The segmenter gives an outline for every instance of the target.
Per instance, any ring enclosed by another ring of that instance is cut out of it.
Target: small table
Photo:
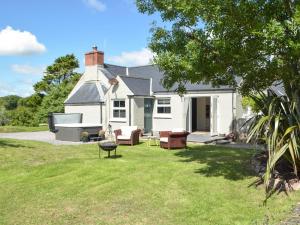
[[[101,158],[100,154],[101,150],[101,149],[108,152],[108,158],[110,158],[110,153],[111,151],[115,151],[115,158],[116,156],[116,152],[117,144],[114,142],[110,141],[108,142],[98,142],[99,150],[99,158]]]
[[[160,145],[158,143],[159,140],[157,136],[149,136],[147,137],[148,141],[147,144],[149,148],[151,146],[151,142],[152,144],[154,140],[155,146],[156,146]]]

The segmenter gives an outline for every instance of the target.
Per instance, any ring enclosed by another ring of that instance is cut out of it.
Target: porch
[[[187,142],[191,142],[200,143],[206,144],[214,142],[221,140],[223,140],[226,138],[223,136],[211,136],[209,132],[193,132],[187,136]]]

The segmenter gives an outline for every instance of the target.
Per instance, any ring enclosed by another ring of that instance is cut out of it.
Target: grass
[[[91,144],[75,146],[57,146],[37,142],[0,139],[0,224],[161,224],[165,225],[172,224],[260,224],[267,223],[275,224],[290,213],[292,208],[300,198],[299,193],[273,195],[266,206],[262,204],[264,197],[264,191],[262,187],[256,188],[248,186],[255,178],[248,166],[252,151],[211,146],[202,146],[192,145],[190,150],[167,151],[154,147],[147,147],[145,143],[133,147],[119,146],[117,151],[118,157],[112,159],[98,158],[98,148],[96,144]]]
[[[21,132],[32,132],[41,131],[45,131],[49,130],[48,126],[46,125],[41,125],[43,126],[33,127],[17,126],[0,126],[0,133],[4,133]]]

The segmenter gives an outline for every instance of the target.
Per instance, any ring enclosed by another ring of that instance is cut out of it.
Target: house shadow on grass
[[[21,144],[13,143],[13,142],[8,140],[0,139],[0,148],[3,147],[9,147],[16,148],[27,147],[27,148],[29,147]]]
[[[190,150],[176,152],[175,155],[183,158],[180,162],[187,162],[185,163],[193,162],[197,162],[200,164],[202,164],[199,169],[195,170],[195,173],[198,173],[207,177],[215,177],[222,176],[226,179],[231,180],[241,180],[250,177],[255,176],[255,174],[250,168],[250,159],[253,154],[253,150],[243,149],[234,149],[225,147],[213,146],[194,146],[188,149]]]

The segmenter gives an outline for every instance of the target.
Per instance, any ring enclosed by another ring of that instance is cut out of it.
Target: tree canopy
[[[7,95],[9,96],[0,97],[0,105],[4,106],[6,110],[12,110],[17,108],[18,104],[18,102],[21,98],[20,96],[14,95]]]
[[[272,85],[274,81],[282,82],[288,94],[295,94],[300,96],[299,86],[300,78],[300,0],[269,1],[259,0],[210,0],[136,0],[137,6],[140,12],[150,14],[159,13],[163,21],[167,23],[165,27],[153,26],[151,40],[149,46],[156,55],[154,60],[165,73],[163,84],[169,88],[177,82],[179,83],[178,92],[184,92],[184,83],[210,82],[216,86],[226,84],[235,86],[240,85],[240,91],[245,94],[253,91],[262,90]]]
[[[34,85],[36,93],[28,99],[27,104],[34,103],[40,101],[40,103],[36,115],[37,119],[41,122],[45,122],[46,119],[49,112],[64,112],[64,102],[70,92],[81,76],[82,75],[74,71],[79,67],[79,63],[77,58],[72,54],[67,54],[69,55],[62,56],[56,59],[53,64],[49,65],[46,70],[46,72],[42,80]],[[44,96],[43,97],[41,102],[40,100],[40,96]]]
[[[79,74],[74,71],[79,67],[79,63],[77,58],[72,54],[67,54],[67,55],[59,57],[55,60],[53,64],[48,66],[46,70],[45,74],[42,80],[34,85],[34,88],[37,93],[44,93],[46,94],[51,91],[52,88],[60,85],[61,84],[66,83],[73,80],[74,76],[78,78]]]

